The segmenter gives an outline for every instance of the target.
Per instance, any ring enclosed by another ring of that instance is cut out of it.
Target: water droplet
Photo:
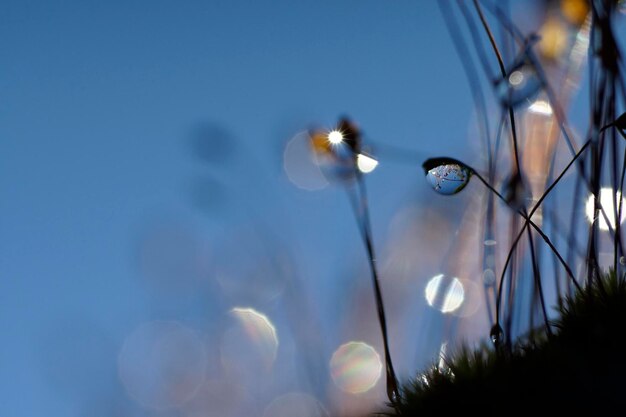
[[[502,343],[504,339],[504,333],[502,329],[498,323],[496,323],[491,329],[490,334],[490,338],[495,347],[498,348]]]
[[[509,107],[514,107],[526,101],[534,96],[541,89],[541,81],[539,78],[534,66],[526,60],[517,60],[519,61],[506,71],[508,75],[504,78],[498,80],[495,85],[496,89],[496,93],[503,105]]]
[[[487,239],[484,241],[484,245],[487,246],[493,246],[497,244],[497,241],[493,239]]]
[[[483,282],[485,286],[491,286],[495,284],[496,277],[494,272],[492,269],[488,268],[483,271]]]
[[[626,258],[623,256],[621,256],[619,260],[620,264],[622,265],[626,265]]]
[[[377,166],[379,162],[372,157],[363,153],[359,153],[357,156],[357,167],[361,173],[366,174],[372,172]]]
[[[471,168],[459,161],[451,158],[444,158],[433,158],[428,160],[423,163],[423,167],[425,171],[427,180],[434,190],[443,195],[451,195],[460,192],[469,182],[472,172]]]
[[[614,193],[610,187],[605,187],[600,190],[600,205],[602,206],[602,210],[598,209],[597,214],[595,211],[595,201],[593,193],[589,196],[585,206],[586,219],[592,224],[598,218],[600,230],[608,231],[609,227],[614,230],[616,226],[615,206],[614,201],[617,200],[618,202],[617,210],[619,210],[620,204],[620,192]],[[622,209],[620,220],[620,224],[626,220],[626,198],[622,197],[621,201]],[[607,225],[607,218],[609,222]]]
[[[399,397],[394,387],[390,387],[390,385],[391,384],[387,383],[387,391],[388,397],[391,402],[395,404],[396,403],[399,401]]]

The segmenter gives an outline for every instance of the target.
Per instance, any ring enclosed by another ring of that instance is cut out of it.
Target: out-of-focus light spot
[[[608,218],[610,226],[614,230],[616,225],[615,218],[615,208],[614,201],[617,200],[618,204],[617,210],[619,210],[619,201],[622,193],[615,193],[611,188],[607,187],[600,190],[600,204],[603,210],[598,210],[599,228],[605,231],[609,230],[606,220]],[[596,218],[594,211],[594,196],[590,195],[586,203],[585,209],[587,218],[590,223],[593,223]],[[620,220],[620,224],[623,223],[626,216],[626,198],[621,198],[622,210]]]
[[[204,381],[206,362],[206,352],[203,342],[195,331],[175,321],[155,321],[142,324],[126,338],[118,357],[118,372],[121,382],[129,396],[145,407],[157,409],[165,409],[181,406],[193,396]]]
[[[243,412],[244,404],[251,402],[251,399],[243,387],[233,382],[222,379],[220,380],[207,380],[198,390],[196,394],[184,407],[186,413],[186,417],[214,417],[237,416],[245,415]]]
[[[549,18],[544,24],[540,30],[541,40],[539,44],[539,48],[544,57],[551,59],[556,59],[562,56],[566,50],[569,36],[567,28],[560,19],[554,18]]]
[[[464,318],[471,317],[479,311],[481,307],[485,307],[484,300],[484,289],[482,285],[479,286],[476,282],[468,279],[458,279],[462,286],[463,292],[462,303],[459,308],[450,313],[456,316]]]
[[[244,308],[236,307],[231,310],[231,312],[240,322],[244,327],[245,331],[253,342],[263,345],[267,351],[271,353],[271,357],[272,363],[275,359],[278,346],[278,337],[274,326],[266,316],[251,308]]]
[[[362,153],[357,155],[357,167],[361,172],[366,174],[371,172],[378,166],[378,161],[371,157]]]
[[[366,392],[375,386],[381,375],[382,369],[382,363],[380,357],[374,348],[364,342],[352,341],[340,346],[334,353],[330,361],[330,369],[332,378],[335,384],[342,390],[349,393],[356,394]]]
[[[236,319],[236,323],[224,334],[221,345],[221,357],[222,363],[227,372],[238,379],[253,379],[258,378],[271,370],[276,358],[279,343],[275,327],[266,316],[251,308],[236,307],[230,310],[230,315]]]
[[[266,408],[263,414],[263,417],[328,417],[328,413],[319,401],[307,394],[294,392],[283,395],[273,400]]]
[[[446,355],[447,355],[447,342],[443,342],[441,345],[439,355],[438,369],[441,371],[448,369],[447,363],[448,359]]]
[[[455,277],[450,278],[443,274],[439,274],[430,279],[426,286],[425,291],[426,300],[430,306],[439,310],[443,313],[451,313],[460,307],[464,300],[465,294],[463,286],[459,279]]]
[[[587,16],[589,12],[589,6],[587,0],[561,0],[561,11],[564,17],[574,24],[582,24]]]
[[[329,184],[324,176],[313,154],[310,149],[311,145],[311,139],[307,132],[300,132],[293,137],[286,145],[283,155],[283,168],[289,180],[297,187],[304,190],[313,191],[325,188]]]
[[[328,140],[329,140],[331,144],[336,145],[340,144],[344,139],[342,132],[341,132],[337,130],[333,130],[329,132],[328,136]]]
[[[222,291],[221,297],[225,298],[230,303],[238,305],[260,305],[274,300],[281,296],[286,288],[288,279],[293,273],[293,266],[291,257],[283,250],[281,244],[273,239],[272,235],[263,228],[255,225],[242,225],[237,228],[230,228],[227,234],[216,239],[221,243],[216,246],[214,258],[215,262],[213,274]]]
[[[549,116],[553,114],[553,111],[551,106],[547,101],[543,100],[537,100],[531,104],[528,109],[531,112],[537,114]]]

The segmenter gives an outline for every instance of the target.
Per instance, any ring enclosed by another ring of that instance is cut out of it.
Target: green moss
[[[626,283],[623,277],[619,280],[614,273],[609,273],[602,280],[563,302],[558,319],[553,323],[555,330],[554,335],[527,338],[509,352],[496,352],[490,347],[484,346],[474,351],[465,348],[449,361],[447,370],[442,371],[435,367],[404,386],[398,408],[398,415],[407,416],[456,415],[544,415],[572,413],[577,415],[584,412],[593,415],[626,415]]]

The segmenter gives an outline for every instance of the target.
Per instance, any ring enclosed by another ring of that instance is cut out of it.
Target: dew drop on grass
[[[434,190],[440,194],[447,195],[452,195],[461,191],[468,183],[472,173],[471,169],[458,160],[443,157],[445,158],[433,158],[426,161],[423,165],[428,183],[432,186]]]
[[[525,102],[534,96],[541,88],[541,81],[533,65],[523,60],[517,63],[507,70],[507,76],[498,80],[495,85],[496,89],[496,93],[503,105],[507,107],[515,107]]]
[[[496,323],[491,329],[490,334],[490,338],[495,347],[498,348],[502,343],[504,339],[504,333],[502,329],[499,324]]]

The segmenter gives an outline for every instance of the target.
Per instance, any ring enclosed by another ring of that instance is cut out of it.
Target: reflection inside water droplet
[[[451,195],[460,192],[468,183],[472,172],[464,165],[456,163],[448,163],[428,168],[426,164],[425,164],[427,180],[436,192],[445,195]]]
[[[507,71],[508,76],[497,81],[496,86],[496,93],[504,106],[513,107],[522,103],[533,97],[541,89],[541,82],[537,73],[533,65],[527,62],[523,61],[515,65]]]
[[[443,313],[450,313],[458,309],[464,301],[465,293],[462,283],[457,277],[449,277],[443,274],[439,274],[430,279],[425,288],[425,296],[427,301],[430,306],[439,310]]]

